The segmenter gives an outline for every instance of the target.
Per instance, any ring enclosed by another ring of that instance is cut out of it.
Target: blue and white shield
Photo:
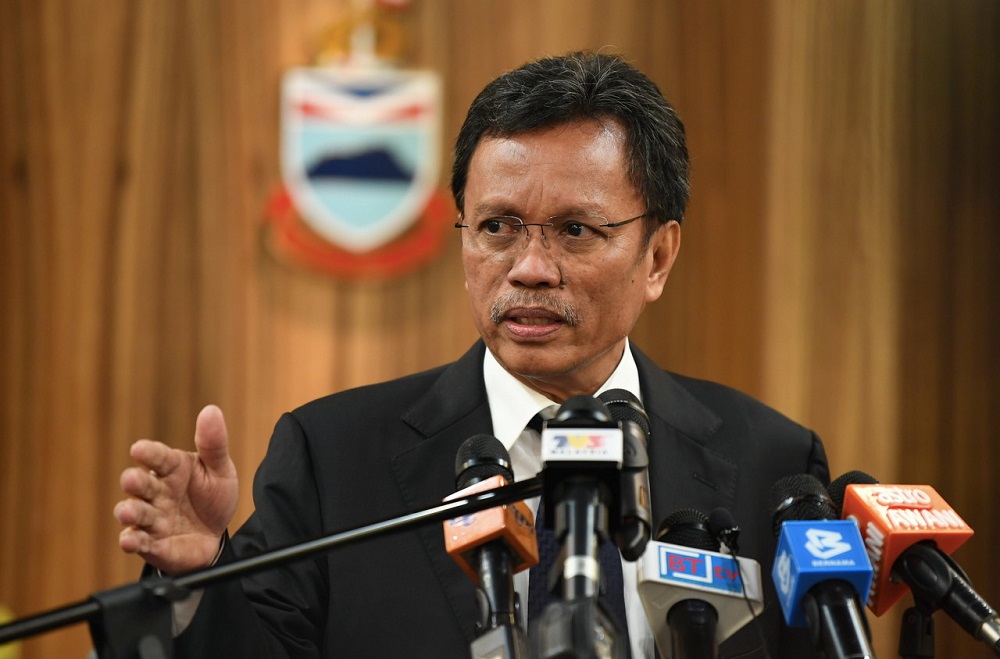
[[[347,251],[361,253],[379,248],[403,234],[420,216],[438,185],[440,160],[441,82],[433,72],[368,69],[301,68],[289,71],[284,78],[282,98],[282,169],[285,186],[303,221],[318,235]]]

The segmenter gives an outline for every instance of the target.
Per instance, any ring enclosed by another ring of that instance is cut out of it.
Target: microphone
[[[973,531],[931,486],[925,485],[883,485],[864,472],[854,471],[843,475],[830,485],[831,496],[841,507],[843,518],[855,520],[863,531],[865,544],[876,575],[871,587],[869,605],[876,615],[882,615],[910,589],[917,602],[943,611],[972,636],[1000,655],[1000,619],[997,612],[972,588],[967,576],[949,555],[973,535]]]
[[[613,389],[601,393],[597,398],[606,405],[613,419],[620,422],[624,440],[619,512],[620,525],[614,535],[615,541],[623,557],[629,561],[635,561],[642,555],[650,538],[651,514],[647,448],[649,433],[649,420],[640,401],[629,391],[622,389]]]
[[[535,657],[539,659],[574,656],[626,657],[625,637],[619,634],[616,624],[598,600],[601,584],[598,546],[621,527],[618,515],[609,517],[609,510],[619,510],[624,444],[623,430],[600,400],[590,396],[574,396],[565,401],[552,419],[545,423],[541,435],[544,489],[542,499],[544,522],[562,548],[548,575],[548,586],[551,591],[561,582],[563,599],[552,603],[533,621],[530,633]]]
[[[739,554],[738,541],[741,530],[737,524],[732,514],[727,508],[721,507],[717,507],[710,512],[708,519],[708,528],[710,533],[729,549],[730,553],[735,556]]]
[[[556,538],[563,546],[562,563],[564,599],[570,600],[580,597],[597,597],[600,587],[600,573],[597,553],[599,544],[608,538],[617,520],[609,517],[608,509],[615,509],[620,489],[624,439],[622,430],[601,401],[589,396],[573,396],[561,406],[553,419],[546,423],[541,436],[541,455],[543,463],[544,485],[543,503],[545,525],[555,530]]]
[[[810,474],[798,474],[779,480],[771,489],[772,528],[779,539],[772,575],[786,622],[789,627],[809,627],[813,645],[829,659],[873,658],[867,621],[858,593],[867,595],[872,579],[872,571],[857,525],[850,521],[839,521],[825,487]]]
[[[522,500],[446,521],[443,525],[446,550],[461,568],[477,585],[477,601],[479,612],[477,623],[477,639],[470,645],[473,659],[528,658],[527,640],[520,626],[520,605],[513,584],[513,574],[538,563],[538,548],[531,511]],[[446,501],[503,486],[514,480],[508,453],[499,440],[490,435],[480,434],[469,438],[458,449],[455,465],[457,492],[447,497]]]
[[[718,646],[761,612],[764,606],[762,592],[760,566],[756,561],[730,556],[719,552],[720,545],[710,532],[707,518],[698,510],[680,509],[665,518],[658,529],[656,541],[650,543],[648,550],[638,562],[638,591],[661,656],[677,659],[714,658],[718,656]]]

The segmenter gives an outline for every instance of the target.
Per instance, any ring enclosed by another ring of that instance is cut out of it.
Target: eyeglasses
[[[646,216],[645,212],[637,216],[613,223],[601,216],[583,213],[550,217],[543,223],[526,223],[520,218],[513,216],[492,216],[464,225],[461,220],[455,223],[454,228],[469,228],[468,237],[472,247],[483,252],[504,253],[513,248],[522,236],[530,241],[530,234],[526,227],[536,226],[540,228],[543,244],[549,244],[549,237],[564,252],[572,254],[585,254],[599,251],[608,245],[613,235],[605,229],[621,227]]]

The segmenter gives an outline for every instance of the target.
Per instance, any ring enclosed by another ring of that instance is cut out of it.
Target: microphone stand
[[[85,621],[89,623],[93,641],[101,659],[167,659],[172,656],[172,603],[186,598],[193,591],[323,553],[343,545],[465,515],[539,495],[542,490],[542,475],[508,485],[455,499],[439,505],[263,553],[255,556],[173,577],[150,578],[92,594],[89,599],[16,620],[0,626],[0,645]]]
[[[915,595],[914,606],[905,610],[901,622],[898,647],[898,653],[902,659],[933,659],[935,655],[935,625],[932,615],[934,610],[924,602],[918,601]]]

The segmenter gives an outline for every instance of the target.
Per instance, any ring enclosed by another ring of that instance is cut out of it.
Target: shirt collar
[[[485,385],[493,424],[494,435],[509,451],[527,424],[536,413],[555,402],[525,385],[505,370],[487,348],[485,353],[483,369]],[[626,389],[641,399],[638,370],[627,339],[622,359],[606,382],[599,387],[595,395],[611,389]]]

